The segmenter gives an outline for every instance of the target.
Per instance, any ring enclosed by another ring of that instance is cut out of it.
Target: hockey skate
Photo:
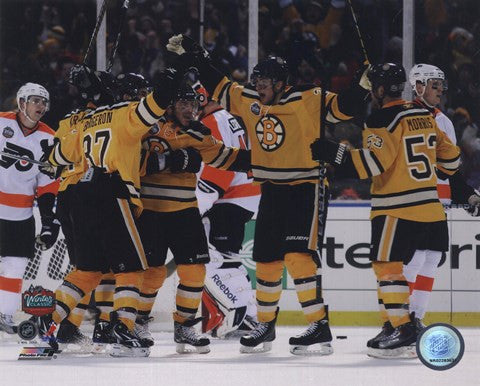
[[[373,338],[370,339],[367,343],[367,347],[372,347],[372,345],[379,341],[383,339],[394,331],[394,329],[391,324],[390,321],[386,321],[382,327],[382,329],[379,334],[378,334]]]
[[[150,331],[149,330],[149,324],[153,319],[153,317],[145,316],[141,317],[137,317],[134,329],[134,332],[140,340],[144,341],[147,346],[150,347],[154,345],[154,340],[152,335]]]
[[[289,338],[290,352],[295,355],[310,356],[325,355],[329,355],[333,353],[333,349],[331,345],[332,337],[327,316],[326,317],[318,321],[311,323],[307,329],[302,334]]]
[[[66,319],[64,319],[60,324],[57,334],[56,338],[60,348],[66,352],[79,353],[91,353],[93,349],[93,344],[92,339],[86,336],[81,332],[79,328]]]
[[[138,338],[134,332],[129,330],[127,326],[122,321],[118,320],[112,319],[111,335],[115,342],[107,348],[107,352],[114,357],[148,357],[150,354],[150,348],[143,341]]]
[[[367,355],[374,358],[391,359],[412,359],[417,357],[415,345],[416,345],[417,335],[417,329],[413,321],[396,327],[389,335],[387,335],[382,339],[372,342],[370,347],[368,349]]]
[[[174,341],[177,343],[176,348],[176,352],[180,354],[189,353],[197,353],[204,354],[210,352],[209,343],[210,345],[210,340],[203,336],[198,334],[193,326],[202,320],[202,318],[195,318],[197,319],[187,320],[185,322],[181,323],[174,321]]]
[[[116,343],[116,340],[112,338],[111,331],[111,326],[109,321],[104,320],[96,318],[92,339],[93,345],[92,352],[98,354],[105,353],[109,344]]]
[[[237,329],[233,331],[230,332],[219,338],[228,340],[229,339],[236,339],[240,338],[245,335],[246,335],[254,330],[258,324],[258,321],[254,320],[256,319],[249,315],[246,315],[245,318]]]
[[[17,326],[14,324],[12,315],[8,315],[0,313],[0,331],[4,331],[8,334],[16,334],[17,332]]]
[[[272,342],[276,337],[275,330],[275,326],[279,310],[279,308],[277,308],[274,319],[269,322],[259,322],[253,331],[246,335],[240,338],[240,342],[241,346],[240,349],[240,353],[261,353],[270,351],[272,348]],[[260,345],[262,343],[262,347],[256,347]]]

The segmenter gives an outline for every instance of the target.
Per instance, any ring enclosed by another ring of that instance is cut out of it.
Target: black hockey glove
[[[311,151],[312,159],[316,161],[324,161],[329,163],[335,166],[340,165],[344,163],[348,152],[347,146],[343,144],[339,144],[329,140],[323,139],[317,139],[310,145]]]
[[[166,156],[167,164],[171,171],[175,173],[184,172],[193,173],[197,173],[200,169],[201,164],[202,160],[200,153],[196,149],[189,147],[182,149],[178,149],[172,152]]]
[[[147,159],[146,172],[147,175],[155,174],[164,170],[167,168],[167,164],[166,155],[163,153],[154,152],[150,152]]]
[[[43,251],[50,249],[55,243],[57,239],[59,233],[60,227],[60,222],[52,216],[50,217],[42,218],[42,226],[40,234],[37,236],[35,241],[37,246]]]
[[[311,151],[312,159],[316,161],[323,161],[328,163],[335,167],[336,175],[340,177],[349,178],[359,178],[358,173],[354,166],[351,155],[346,145],[336,143],[326,139],[321,138],[316,140],[310,145]]]
[[[159,78],[159,82],[154,89],[153,96],[156,102],[162,109],[166,109],[170,105],[175,92],[178,88],[182,79],[183,75],[178,72],[175,68],[168,68],[160,74]]]

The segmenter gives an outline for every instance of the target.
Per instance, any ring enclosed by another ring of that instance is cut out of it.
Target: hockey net
[[[27,290],[32,285],[39,285],[53,291],[62,283],[63,279],[73,268],[69,260],[67,247],[63,233],[61,231],[54,246],[46,251],[42,251],[38,248],[35,249],[35,254],[33,259],[29,261],[23,277],[24,281],[22,291]],[[176,273],[168,277],[159,292],[152,313],[154,320],[150,327],[154,331],[169,331],[173,329],[172,313],[175,307],[175,289],[178,282]],[[34,212],[37,226],[37,233],[39,230],[40,219],[36,209]]]

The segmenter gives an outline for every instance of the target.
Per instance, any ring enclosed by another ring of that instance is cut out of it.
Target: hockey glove
[[[166,46],[167,50],[174,53],[178,55],[182,55],[186,53],[190,53],[208,58],[209,56],[208,52],[198,43],[194,40],[186,35],[179,34],[171,37],[168,42]]]
[[[325,161],[335,167],[336,175],[345,178],[359,178],[358,172],[356,170],[352,160],[351,154],[346,145],[336,143],[332,141],[321,138],[316,140],[310,145],[311,151],[312,159],[318,161]]]
[[[36,236],[36,240],[35,241],[37,246],[43,251],[50,249],[55,243],[57,239],[59,233],[60,225],[59,221],[52,216],[50,217],[46,217],[42,218],[42,226],[40,234]]]
[[[202,159],[200,153],[193,148],[189,147],[182,149],[178,149],[170,153],[167,157],[167,165],[173,173],[177,173],[181,172],[196,173],[200,170]]]
[[[354,76],[353,81],[358,83],[360,87],[368,91],[371,91],[372,87],[372,85],[370,79],[368,78],[368,74],[371,68],[370,64],[366,65],[364,65],[359,69],[356,72]]]
[[[160,74],[159,78],[159,82],[155,88],[153,95],[156,102],[162,109],[166,109],[171,103],[174,94],[178,88],[182,79],[181,74],[174,68],[168,68]]]
[[[346,158],[347,152],[348,154],[347,146],[343,144],[339,144],[329,140],[323,139],[317,139],[310,145],[311,151],[312,159],[316,161],[324,161],[329,163],[335,166],[343,164]]]
[[[155,174],[164,170],[167,168],[166,155],[163,153],[154,152],[150,152],[147,159],[146,172],[147,175]]]
[[[468,202],[470,206],[469,207],[465,209],[471,216],[476,217],[480,216],[480,193],[476,189],[473,194],[469,197]]]

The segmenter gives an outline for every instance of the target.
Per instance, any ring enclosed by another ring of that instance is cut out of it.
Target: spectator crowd
[[[2,111],[14,110],[16,89],[27,81],[41,83],[51,92],[51,110],[44,119],[55,129],[61,117],[77,106],[79,99],[75,89],[67,82],[70,69],[75,63],[81,63],[96,21],[96,0],[1,0],[0,5],[0,50],[1,54],[0,99]],[[259,59],[271,54],[283,56],[288,61],[292,84],[317,84],[335,92],[345,89],[364,60],[347,0],[259,0]],[[471,186],[480,187],[480,135],[478,127],[480,122],[480,72],[480,8],[477,0],[419,0],[415,3],[415,63],[432,63],[445,71],[449,87],[442,100],[442,108],[453,121],[463,158],[462,171]],[[125,24],[119,27],[121,0],[109,0],[107,12],[107,52],[112,49],[118,30],[122,29],[122,39],[112,67],[113,74],[124,72],[140,73],[153,82],[171,59],[165,48],[168,37],[181,32],[199,40],[199,0],[131,0]],[[248,81],[248,0],[205,0],[204,45],[216,63],[241,83]],[[371,62],[402,62],[402,0],[352,0],[368,54]],[[328,133],[332,137],[356,148],[361,144],[361,120],[329,127]],[[335,185],[334,196],[347,199],[368,199],[368,185],[343,181]]]

